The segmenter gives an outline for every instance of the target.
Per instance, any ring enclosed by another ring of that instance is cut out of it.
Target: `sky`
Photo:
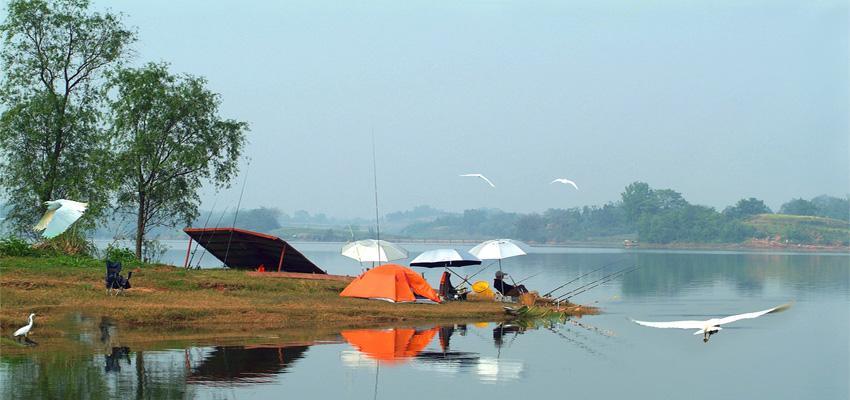
[[[462,1],[185,1],[95,1],[95,8],[122,12],[139,35],[131,65],[166,61],[174,72],[206,77],[209,88],[221,94],[221,116],[249,122],[251,130],[242,172],[227,191],[204,190],[204,206],[236,204],[244,181],[245,189],[241,207],[275,206],[288,213],[299,209],[341,217],[367,217],[374,214],[372,135],[375,140],[377,181],[381,214],[425,204],[451,211],[483,207],[523,212],[599,204],[618,199],[625,186],[636,180],[681,192],[689,202],[722,208],[744,197],[759,197],[775,210],[790,198],[850,194],[850,163],[848,2],[842,1]],[[495,189],[478,179],[457,176],[466,173],[483,173],[495,183]],[[575,180],[581,190],[548,182],[561,177]]]

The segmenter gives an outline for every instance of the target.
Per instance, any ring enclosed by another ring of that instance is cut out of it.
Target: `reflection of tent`
[[[434,328],[424,331],[417,331],[411,328],[397,328],[384,330],[369,329],[341,331],[342,335],[350,344],[369,357],[378,361],[388,363],[399,362],[416,356],[426,347],[437,333],[438,328]]]
[[[410,269],[396,264],[385,264],[371,269],[358,277],[339,294],[345,297],[353,297],[377,299],[393,302],[414,302],[419,297],[429,299],[435,302],[440,302],[438,295],[422,276]]]
[[[191,237],[189,244],[191,250],[192,240],[196,241],[215,257],[224,262],[227,267],[255,270],[262,265],[266,271],[279,271],[324,274],[326,273],[318,267],[290,244],[275,236],[260,233],[236,228],[185,228],[184,232]],[[189,252],[187,251],[184,267],[189,263]]]
[[[187,377],[187,381],[194,383],[202,382],[208,384],[219,382],[230,384],[237,383],[250,383],[269,382],[277,375],[286,372],[292,366],[293,362],[303,357],[309,346],[301,346],[262,348],[248,348],[240,347],[218,347],[198,365],[191,368],[191,372]]]

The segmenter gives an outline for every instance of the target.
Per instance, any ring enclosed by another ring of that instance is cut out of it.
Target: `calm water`
[[[640,265],[640,270],[572,299],[579,303],[599,305],[605,313],[559,324],[524,328],[487,323],[350,331],[298,343],[253,342],[250,346],[238,342],[159,346],[157,351],[138,351],[108,337],[120,329],[95,319],[81,318],[71,336],[80,346],[72,352],[43,352],[37,348],[0,358],[0,384],[3,398],[332,398],[435,398],[528,398],[532,396],[613,399],[733,399],[756,398],[793,399],[850,399],[850,256],[838,254],[631,251],[595,249],[535,248],[531,255],[504,260],[503,269],[518,279],[537,274],[524,284],[545,291],[604,264],[617,261],[618,266]],[[627,317],[649,320],[704,319],[764,309],[793,300],[791,310],[731,325],[705,343],[689,331],[652,329],[632,324]],[[356,273],[361,266],[338,255],[339,244],[295,244],[305,254],[331,273]],[[174,249],[164,259],[181,264],[185,250]],[[491,267],[476,278],[491,280],[496,267]],[[412,256],[433,246],[408,246]],[[426,277],[434,283],[440,272],[426,270]]]

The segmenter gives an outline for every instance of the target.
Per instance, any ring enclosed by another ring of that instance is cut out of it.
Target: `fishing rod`
[[[248,176],[247,169],[250,168],[250,160],[246,168],[246,172],[242,187],[240,193],[239,199],[237,203],[237,207],[235,212],[227,245],[226,251],[223,262],[223,263],[226,268],[226,263],[231,245],[232,239],[233,234],[236,227],[235,226],[238,216],[239,211],[241,206],[241,203],[246,185]]]
[[[372,132],[371,139],[372,137],[373,172],[373,177],[375,204],[376,226],[376,235],[378,251],[378,258],[380,259],[381,248],[380,247],[380,226],[379,219],[378,196],[377,180],[376,157],[376,150],[375,141],[374,128],[372,128]]]
[[[586,291],[616,279],[639,268],[640,267],[635,266],[633,267],[628,267],[607,275],[601,278],[576,288],[561,295],[554,299],[556,301],[566,300]]]
[[[626,259],[626,257],[621,257],[614,261],[606,264],[601,267],[587,273],[583,274],[576,278],[570,281],[559,286],[543,295],[543,297],[547,297],[551,295],[556,291],[574,282],[575,282],[584,277],[606,268],[621,261]]]
[[[209,212],[204,225],[203,230],[199,238],[202,240],[206,233],[206,228],[208,227],[208,223],[217,203],[218,198],[216,197],[213,205]],[[186,266],[187,270],[192,265],[194,257],[197,251],[198,247],[200,247],[200,241],[196,241],[195,247],[191,254],[191,256]]]
[[[198,262],[196,265],[196,269],[200,269],[200,265],[205,254],[208,248],[204,247]],[[220,227],[221,220],[222,220],[229,206],[226,206],[222,212],[216,224],[216,227]]]
[[[639,267],[634,267],[629,267],[622,269],[598,279],[590,282],[584,285],[578,287],[559,296],[555,300],[557,301],[566,298],[572,297],[579,292],[583,292],[586,288],[598,286],[598,284],[603,284],[615,279],[626,273],[630,272]]]
[[[538,272],[540,273],[534,274],[532,275],[515,282],[515,284],[519,284],[527,280],[536,276],[540,275],[543,272]]]
[[[629,273],[633,272],[639,268],[640,267],[635,267],[631,269],[630,269],[615,277],[587,288],[571,295],[563,299],[564,300],[568,300],[573,297],[601,285],[623,276]]]
[[[609,279],[633,267],[626,267],[597,279],[575,288],[562,294],[555,298],[556,301],[566,296],[574,293],[580,290],[604,280]]]
[[[493,261],[491,262],[479,270],[474,274],[470,276],[469,276],[465,279],[471,279],[475,276],[482,272],[497,262]]]

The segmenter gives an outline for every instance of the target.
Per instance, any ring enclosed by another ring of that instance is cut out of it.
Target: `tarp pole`
[[[187,268],[189,260],[190,253],[192,245],[192,242],[193,240],[191,236],[189,238],[188,246],[185,259],[184,262],[184,268]]]
[[[282,263],[284,258],[286,248],[286,244],[284,243],[280,256],[278,265],[277,272],[281,272]]]

